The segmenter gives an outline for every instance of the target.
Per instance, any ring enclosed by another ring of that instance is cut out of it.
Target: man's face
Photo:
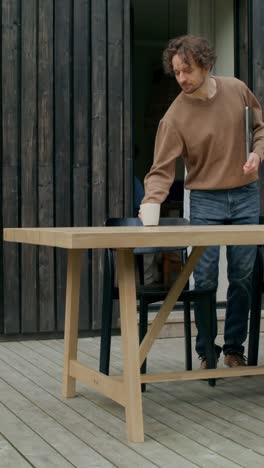
[[[184,57],[180,55],[176,54],[172,59],[172,63],[175,77],[180,86],[182,90],[185,94],[192,94],[202,87],[209,73],[209,69],[204,69],[200,67],[190,57],[189,64],[184,61]]]

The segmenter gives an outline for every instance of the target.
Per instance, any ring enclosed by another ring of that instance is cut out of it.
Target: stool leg
[[[263,288],[262,283],[263,269],[262,264],[262,260],[260,257],[259,248],[257,254],[253,275],[252,292],[252,298],[250,316],[249,336],[248,351],[248,366],[257,365],[258,361],[259,341],[260,328],[261,314],[262,290]]]
[[[191,333],[191,313],[190,315],[191,309],[190,302],[185,301],[183,304],[184,310],[184,326],[185,346],[185,364],[186,370],[192,370],[192,354]]]
[[[203,325],[206,331],[206,338],[207,336],[206,344],[206,348],[205,352],[206,354],[207,368],[212,369],[216,368],[216,360],[214,340],[213,338],[214,334],[214,316],[212,308],[213,308],[213,300],[211,294],[206,293],[201,299],[203,304],[204,309],[204,313],[202,315]],[[208,379],[208,384],[215,387],[216,381],[213,377],[212,379]]]
[[[105,264],[104,275],[103,292],[102,311],[101,330],[100,353],[100,360],[99,367],[99,371],[109,376],[110,355],[112,327],[113,296],[113,291],[114,285],[110,270],[106,268],[110,263],[110,259],[107,257],[111,254],[106,250],[105,255]]]
[[[143,297],[140,298],[139,309],[139,339],[140,343],[141,343],[145,336],[147,332],[148,324],[148,304],[144,299]],[[142,374],[146,374],[147,362],[146,358],[142,365],[140,370]],[[145,392],[146,388],[146,384],[142,382],[141,387],[142,392]]]
[[[109,305],[103,304],[102,325],[101,333],[100,352],[100,361],[99,368],[100,372],[105,373],[103,374],[109,375],[110,359],[111,340],[111,336],[112,330],[111,331],[112,323],[112,314],[113,302],[111,301]]]
[[[163,260],[163,281],[165,286],[168,286],[169,282],[169,262],[166,256],[167,255],[164,255]]]
[[[256,292],[254,303],[251,308],[250,317],[250,328],[249,332],[248,353],[248,366],[256,366],[258,363],[259,339],[260,330],[261,312],[261,299],[262,295],[261,292]]]
[[[213,338],[214,334],[215,325],[214,320],[215,315],[213,312],[213,307],[214,303],[211,293],[206,299],[208,310],[205,311],[208,312],[208,329],[209,333],[208,340],[208,348],[207,352],[208,358],[208,368],[216,368],[216,363],[215,346]],[[208,384],[213,387],[216,385],[216,379],[208,379]]]

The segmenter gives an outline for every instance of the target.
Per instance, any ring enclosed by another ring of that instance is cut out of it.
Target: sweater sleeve
[[[183,152],[184,145],[182,140],[176,130],[165,121],[161,119],[156,136],[154,154],[154,159],[153,164],[149,172],[144,179],[145,192],[145,196],[141,203],[151,202],[152,203],[162,203],[166,198],[169,192],[170,187],[175,179],[176,158],[180,156]]]
[[[263,161],[264,157],[264,127],[262,110],[261,106],[259,102],[252,92],[247,88],[247,97],[248,105],[252,108],[253,112],[253,118],[254,120],[253,125],[254,129],[253,136],[253,150]]]

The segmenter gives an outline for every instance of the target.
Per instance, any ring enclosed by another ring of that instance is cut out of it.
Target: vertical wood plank
[[[37,221],[37,158],[37,95],[36,91],[37,87],[36,39],[37,33],[37,4],[35,0],[22,0],[21,5],[21,30],[22,34],[21,39],[21,226],[37,226]],[[33,246],[28,246],[24,245],[21,250],[22,254],[21,259],[21,320],[22,332],[32,332],[37,331],[38,325],[37,306],[38,308],[37,285],[37,248]]]
[[[92,0],[92,30],[91,44],[92,46],[92,123],[91,121],[92,138],[92,225],[102,225],[104,221],[106,214],[107,180],[106,175],[107,147],[108,143],[107,138],[107,78],[106,74],[107,66],[107,46],[106,27],[107,17],[106,4],[105,0]],[[98,328],[99,324],[98,320],[102,305],[103,271],[103,253],[97,250],[93,252],[92,263],[92,322],[93,328]]]
[[[108,183],[109,217],[121,217],[123,213],[124,196],[123,185],[124,179],[123,175],[124,171],[123,138],[123,42],[123,21],[122,0],[109,0],[108,3]]]
[[[72,207],[71,203],[72,187],[71,167],[72,165],[72,138],[71,82],[72,39],[72,4],[71,0],[57,0],[54,2],[55,16],[55,49],[54,53],[55,67],[54,66],[55,78],[55,212],[56,226],[71,226],[72,222]],[[66,255],[64,251],[56,250],[56,290],[57,312],[57,326],[60,331],[64,326],[65,294],[66,276]]]
[[[2,59],[0,62],[0,119],[1,123],[0,142],[0,171],[1,169],[0,178],[0,334],[2,334],[4,329],[4,319],[3,296],[3,222],[2,201],[3,188],[2,179],[2,165],[3,167],[2,161],[3,145],[2,124],[3,120],[2,113],[2,89],[3,85],[2,78]],[[2,23],[2,4],[1,2],[0,13],[0,22],[1,26],[0,31],[0,40],[2,46],[2,30],[3,32]],[[1,60],[2,58],[2,47],[1,49]]]
[[[256,94],[262,105],[264,108],[264,92],[263,88],[264,82],[263,76],[264,68],[264,62],[262,41],[264,32],[264,15],[263,2],[256,0],[252,4],[252,10],[253,21],[254,27],[252,31],[253,59],[252,65],[253,77],[253,92]]]
[[[263,77],[264,69],[264,65],[263,48],[262,44],[264,32],[264,14],[263,3],[259,0],[255,0],[252,4],[252,27],[251,25],[252,33],[252,49],[253,54],[251,68],[252,66],[253,82],[253,91],[261,103],[264,116],[264,81]],[[260,196],[261,214],[264,214],[264,168],[262,163],[260,171]]]
[[[238,78],[239,78],[247,84],[248,84],[249,75],[248,62],[249,43],[248,42],[248,0],[240,0],[238,5],[239,11],[239,16],[238,27],[239,31],[238,38],[238,43],[237,45],[238,49],[237,53],[239,54],[239,74]]]
[[[89,127],[90,121],[90,17],[90,0],[74,0],[73,43],[73,113],[74,117],[73,122],[73,208],[74,226],[88,226],[91,215],[90,210],[89,191],[91,151],[90,148],[90,131]],[[89,302],[91,294],[90,287],[90,281],[89,266],[90,253],[86,252],[84,258],[81,279],[80,313],[79,318],[79,329],[89,329],[89,320],[90,306]]]
[[[123,121],[124,129],[124,182],[124,216],[133,216],[133,150],[132,117],[132,73],[131,50],[131,4],[130,0],[124,0],[123,5],[123,23],[124,27],[123,40],[124,68],[124,92],[123,96],[124,114],[124,123]]]
[[[1,6],[2,8],[2,214],[4,227],[12,227],[19,226],[19,126],[20,124],[18,119],[19,111],[19,60],[20,38],[20,12],[17,0],[11,1],[3,1]],[[3,286],[4,296],[3,300],[4,316],[4,333],[18,333],[20,330],[20,281],[19,258],[19,247],[15,244],[4,243],[3,248]]]
[[[107,174],[108,182],[108,216],[113,217],[118,217],[123,216],[124,208],[124,191],[126,187],[124,183],[124,106],[123,97],[124,75],[123,38],[123,0],[108,0],[108,28],[107,26],[108,35],[107,40],[108,44],[108,141],[108,170]],[[116,329],[119,316],[119,311],[118,304],[114,302],[112,326]]]
[[[38,5],[38,22],[39,26],[38,31],[38,222],[39,226],[48,227],[54,225],[54,210],[53,206],[54,194],[53,149],[53,80],[53,0],[39,0]],[[39,247],[39,331],[53,331],[55,328],[55,302],[54,279],[54,249],[50,249],[46,247]]]

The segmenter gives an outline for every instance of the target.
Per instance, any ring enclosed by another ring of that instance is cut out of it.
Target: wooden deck
[[[126,440],[123,409],[112,401],[77,383],[78,397],[64,401],[61,396],[63,340],[42,341],[5,342],[0,344],[0,468],[53,467],[144,467],[209,467],[264,467],[264,376],[226,379],[218,379],[216,387],[212,388],[204,381],[175,382],[149,385],[143,399],[146,440],[144,444],[129,444]],[[184,368],[182,338],[157,339],[148,361],[149,371],[171,371]],[[100,338],[86,338],[79,340],[79,359],[97,368]],[[120,371],[120,338],[116,336],[113,340],[112,372]],[[194,367],[199,367],[199,361],[194,358]],[[263,362],[264,352],[259,360]]]

